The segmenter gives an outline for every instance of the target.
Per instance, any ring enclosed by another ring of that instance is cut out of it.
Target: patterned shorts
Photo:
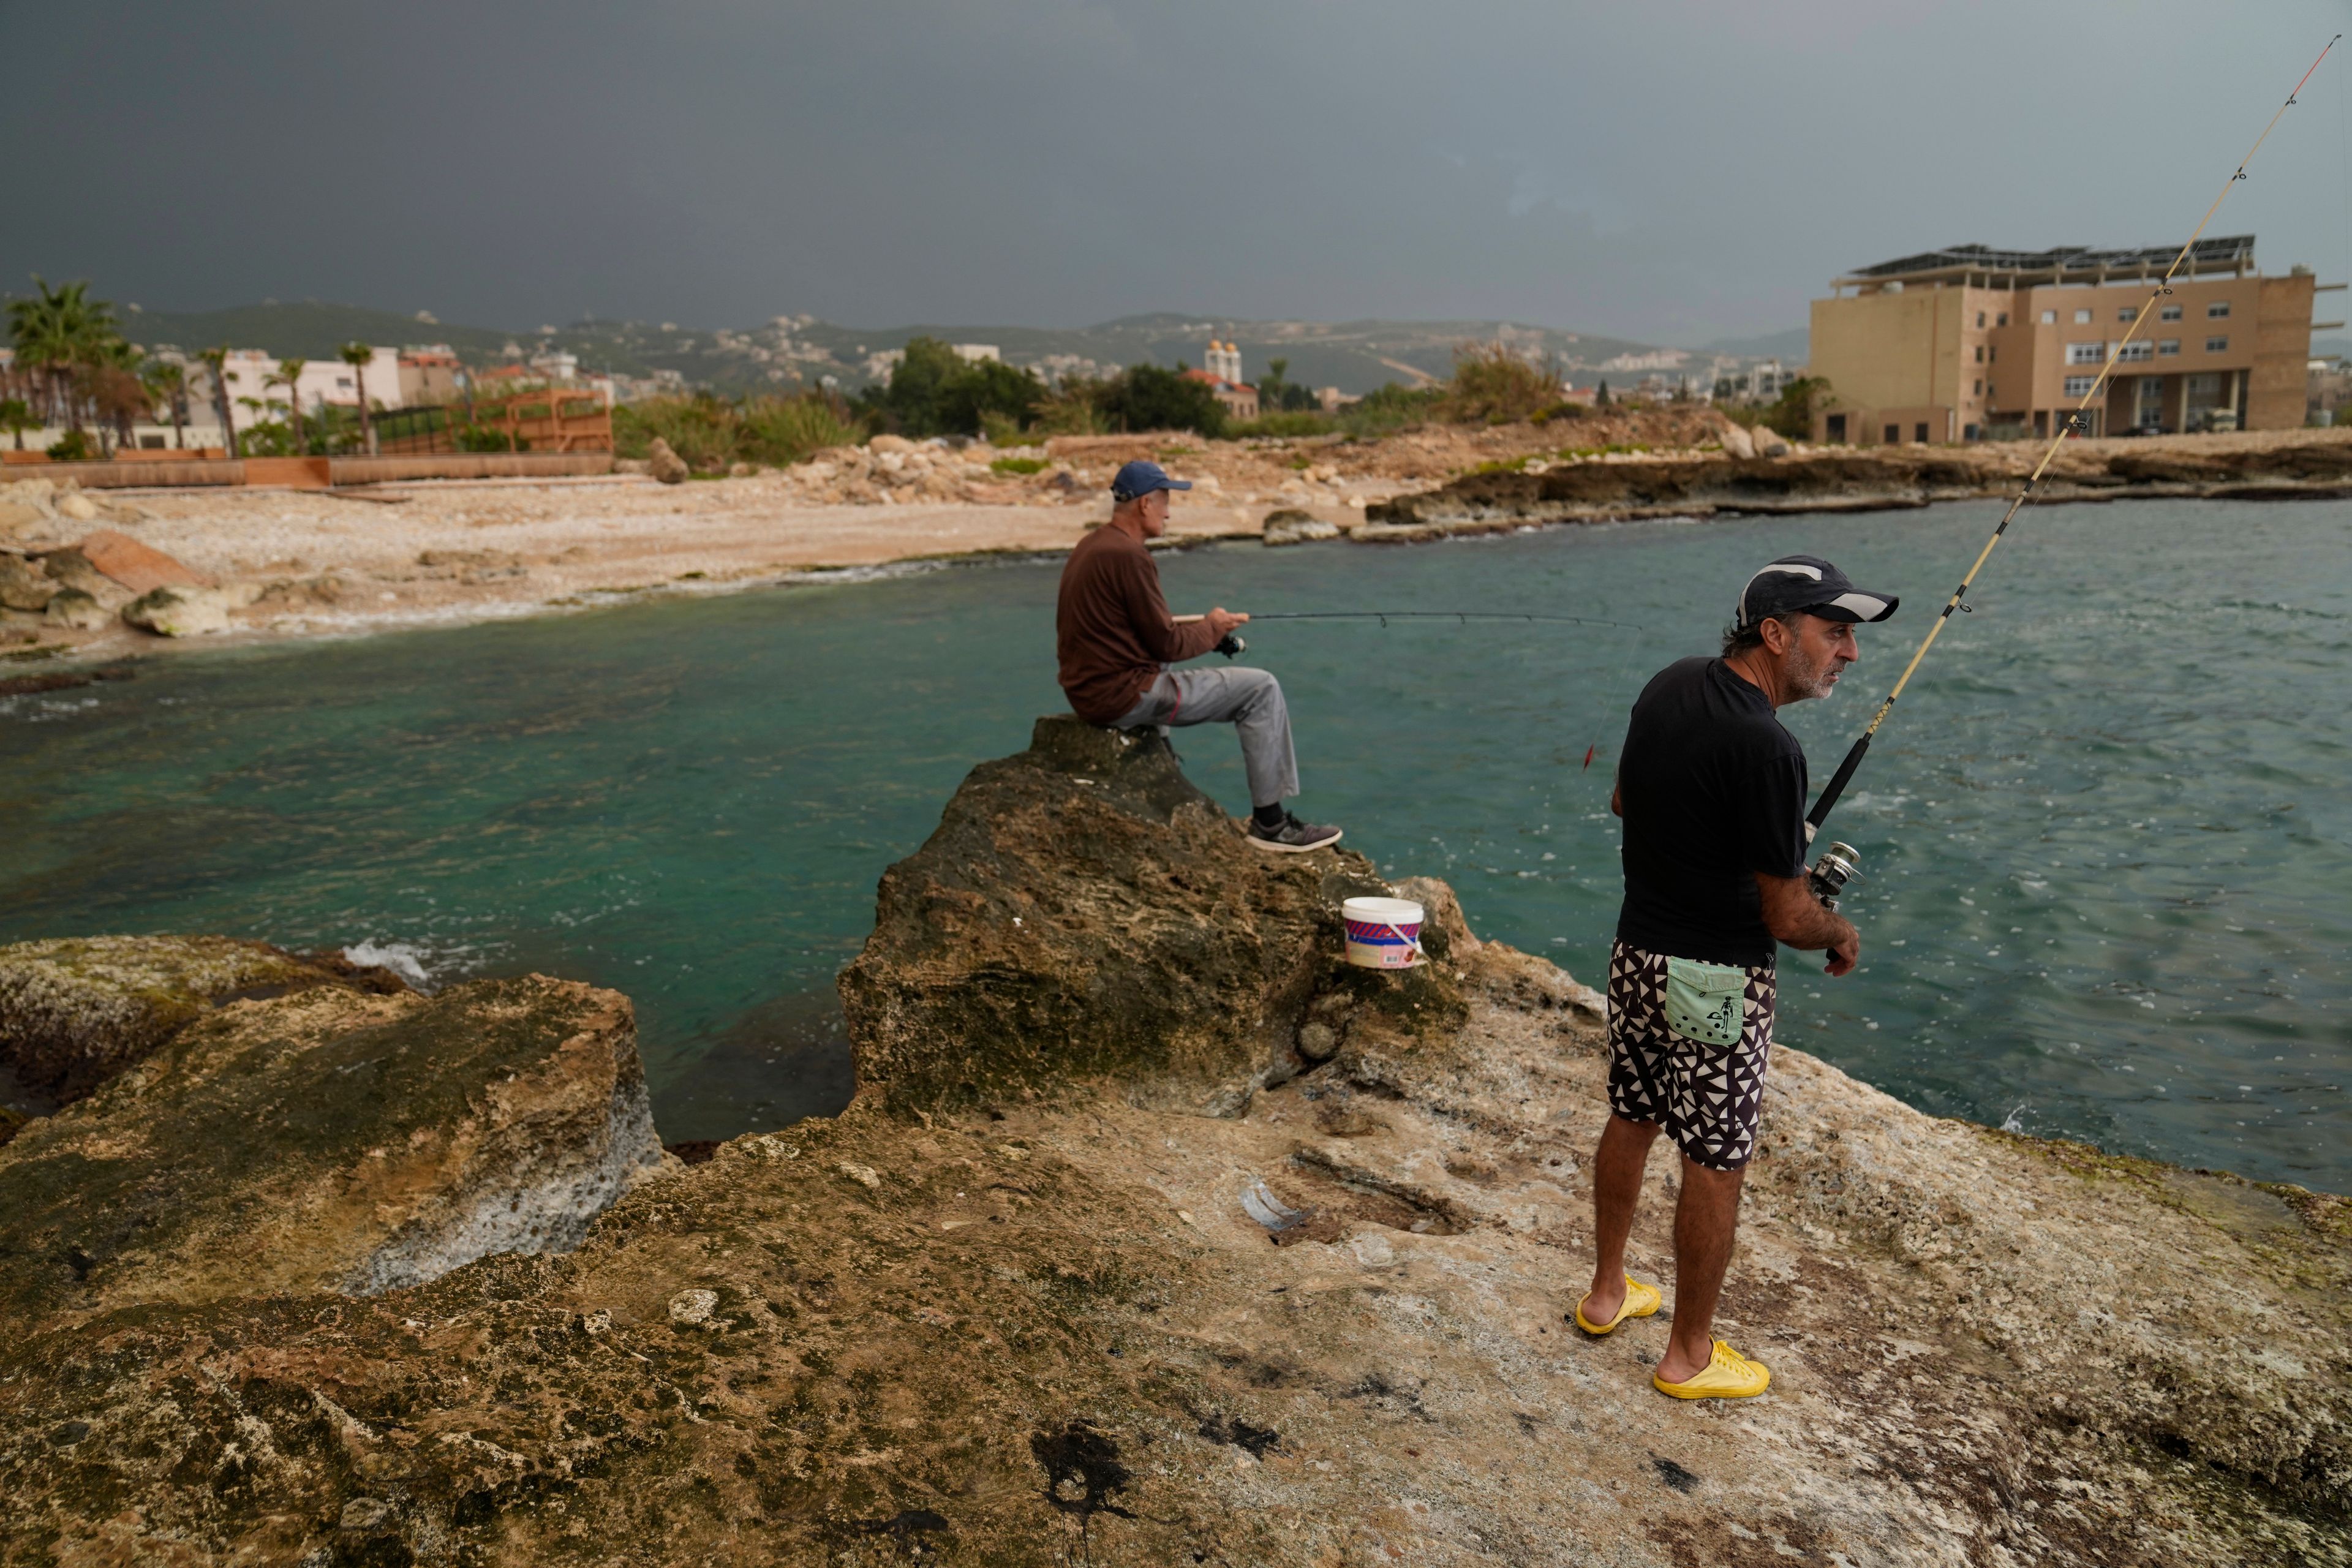
[[[1694,1042],[1673,1032],[1664,1013],[1668,959],[1617,942],[1612,946],[1607,993],[1611,1052],[1608,1089],[1612,1111],[1627,1121],[1661,1125],[1690,1160],[1708,1169],[1731,1172],[1746,1165],[1753,1151],[1768,1065],[1776,996],[1773,966],[1748,967],[1740,1040],[1727,1047]]]

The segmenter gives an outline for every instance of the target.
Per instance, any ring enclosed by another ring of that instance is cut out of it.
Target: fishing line
[[[1512,612],[1355,610],[1325,612],[1273,612],[1251,615],[1251,624],[1270,621],[1375,620],[1384,627],[1392,620],[1447,620],[1465,625],[1474,620],[1560,624],[1622,629],[1635,634],[1628,641],[1626,657],[1611,685],[1622,686],[1633,669],[1646,626],[1601,618],[1540,613]],[[1230,660],[1246,649],[1246,642],[1230,631],[1213,648]],[[1582,759],[1582,768],[1589,770],[1597,752],[1597,741],[1589,744]],[[1179,622],[1197,621],[1203,616],[1181,616],[1171,618]]]
[[[2050,444],[1976,560],[1943,607],[1872,721],[1853,745],[1806,817],[1809,840],[1826,819],[1860,765],[1873,739],[1954,612],[1973,613],[1965,599],[1973,583],[2022,506],[2029,501],[2066,437],[2088,430],[2090,406],[2105,392],[2124,351],[2144,324],[2155,318],[2158,301],[2172,292],[2170,285],[2235,184],[2248,178],[2246,170],[2281,119],[2343,35],[2339,33],[2322,49],[2233,171],[2126,331],[2110,348],[2105,362],[2073,413],[2063,419]],[[1811,875],[1816,891],[1831,899],[1853,872],[1853,851],[1844,845],[1833,845]]]

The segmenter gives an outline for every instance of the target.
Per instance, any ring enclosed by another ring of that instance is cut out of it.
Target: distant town
[[[1804,390],[1796,435],[1824,445],[1945,444],[2075,434],[2174,434],[2327,424],[2352,395],[2352,365],[2311,349],[2315,299],[2341,288],[2300,267],[2266,276],[2256,268],[2252,236],[2204,240],[2160,300],[2150,291],[2175,251],[1952,247],[1864,267],[1833,279],[1804,331],[1694,351],[1507,322],[1252,322],[1147,315],[1082,330],[910,328],[866,332],[792,314],[744,330],[588,321],[519,334],[442,325],[436,318],[303,302],[187,315],[110,304],[77,281],[7,297],[8,342],[0,349],[0,450],[9,463],[138,458],[608,450],[629,447],[627,411],[692,400],[813,399],[837,405],[844,427],[902,428],[907,399],[892,399],[912,347],[998,376],[966,423],[981,436],[986,404],[1016,430],[1048,402],[1115,385],[1139,365],[1170,369],[1205,392],[1234,434],[1291,416],[1278,434],[1298,436],[1371,396],[1434,395],[1467,349],[1522,360],[1568,405],[1710,403],[1764,408]],[[2113,352],[2116,360],[2098,405],[2077,408]],[[1117,416],[1080,420],[1076,429],[1125,427]]]

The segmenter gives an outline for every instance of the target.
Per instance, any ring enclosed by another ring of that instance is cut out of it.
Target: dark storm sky
[[[2159,244],[2180,239],[2347,7],[2301,0],[2252,5],[1897,0],[1650,0],[1637,6],[1512,0],[984,0],[799,5],[740,0],[162,4],[0,2],[0,289],[25,290],[28,273],[89,278],[105,297],[176,310],[312,296],[507,327],[596,315],[736,325],[803,310],[843,323],[1082,323],[1147,310],[1315,318],[1499,316],[1676,343],[1793,327],[1834,272],[1931,245]],[[2225,208],[2216,233],[2256,232],[2267,269],[2302,261],[2336,281],[2352,262],[2345,49],[2325,67]]]

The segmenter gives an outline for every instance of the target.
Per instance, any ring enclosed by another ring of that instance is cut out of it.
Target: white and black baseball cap
[[[1882,621],[1894,615],[1900,602],[1896,596],[1860,591],[1840,569],[1825,559],[1808,555],[1790,555],[1777,559],[1756,573],[1746,584],[1735,610],[1734,626],[1744,631],[1764,618],[1801,612],[1833,620],[1853,623]]]

